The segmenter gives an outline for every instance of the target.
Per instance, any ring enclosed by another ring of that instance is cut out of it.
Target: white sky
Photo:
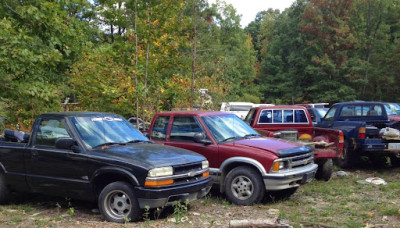
[[[241,20],[241,25],[243,28],[247,26],[250,22],[254,20],[257,13],[264,10],[268,10],[270,8],[274,9],[278,9],[282,12],[285,9],[291,6],[291,4],[296,0],[223,0],[227,3],[233,5],[239,15],[242,15]],[[216,0],[209,0],[207,1],[211,4],[216,2]]]

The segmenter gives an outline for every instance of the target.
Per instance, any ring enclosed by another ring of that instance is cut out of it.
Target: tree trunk
[[[139,125],[138,117],[139,115],[139,103],[138,84],[137,72],[138,68],[138,43],[137,24],[137,16],[138,12],[137,5],[137,0],[135,0],[135,20],[134,18],[135,36],[135,72],[134,76],[135,80],[135,84],[136,104],[136,126],[138,129]]]
[[[144,83],[143,105],[142,108],[142,118],[144,123],[143,125],[143,129],[146,130],[145,122],[146,122],[145,110],[147,93],[148,88],[147,87],[148,70],[149,60],[150,44],[151,26],[151,13],[152,9],[151,6],[151,2],[149,3],[148,22],[148,32],[146,56],[145,76]]]
[[[194,105],[194,83],[196,71],[196,64],[197,46],[197,12],[195,7],[194,9],[194,30],[193,45],[193,49],[192,58],[193,56],[192,63],[192,70],[191,89],[191,100],[190,105],[192,109]]]

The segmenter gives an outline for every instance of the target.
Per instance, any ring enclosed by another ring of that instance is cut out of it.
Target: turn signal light
[[[344,138],[343,133],[344,132],[340,131],[339,138],[339,149],[343,149],[344,147]]]
[[[364,127],[360,127],[359,129],[358,138],[361,139],[365,139],[366,128]]]
[[[205,178],[209,176],[209,171],[205,172],[202,174],[203,179],[204,178]]]
[[[273,171],[279,171],[279,166],[280,168],[279,162],[275,162],[272,168]]]
[[[161,186],[170,185],[174,183],[174,180],[170,179],[166,180],[152,181],[147,180],[146,182],[145,180],[145,186],[152,187],[156,187]]]

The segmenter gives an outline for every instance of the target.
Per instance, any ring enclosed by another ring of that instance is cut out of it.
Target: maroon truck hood
[[[238,146],[243,146],[256,148],[269,151],[277,155],[278,156],[284,156],[289,155],[286,153],[304,153],[304,152],[309,150],[310,149],[301,144],[284,140],[280,139],[270,138],[265,137],[261,137],[259,138],[254,138],[241,140],[232,142],[233,145]]]

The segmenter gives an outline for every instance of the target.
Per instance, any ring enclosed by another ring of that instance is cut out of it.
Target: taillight
[[[344,136],[342,131],[340,131],[339,134],[339,146],[338,144],[339,148],[339,149],[343,149],[344,147]]]
[[[365,139],[366,128],[364,127],[360,127],[359,129],[358,138],[361,139]]]

